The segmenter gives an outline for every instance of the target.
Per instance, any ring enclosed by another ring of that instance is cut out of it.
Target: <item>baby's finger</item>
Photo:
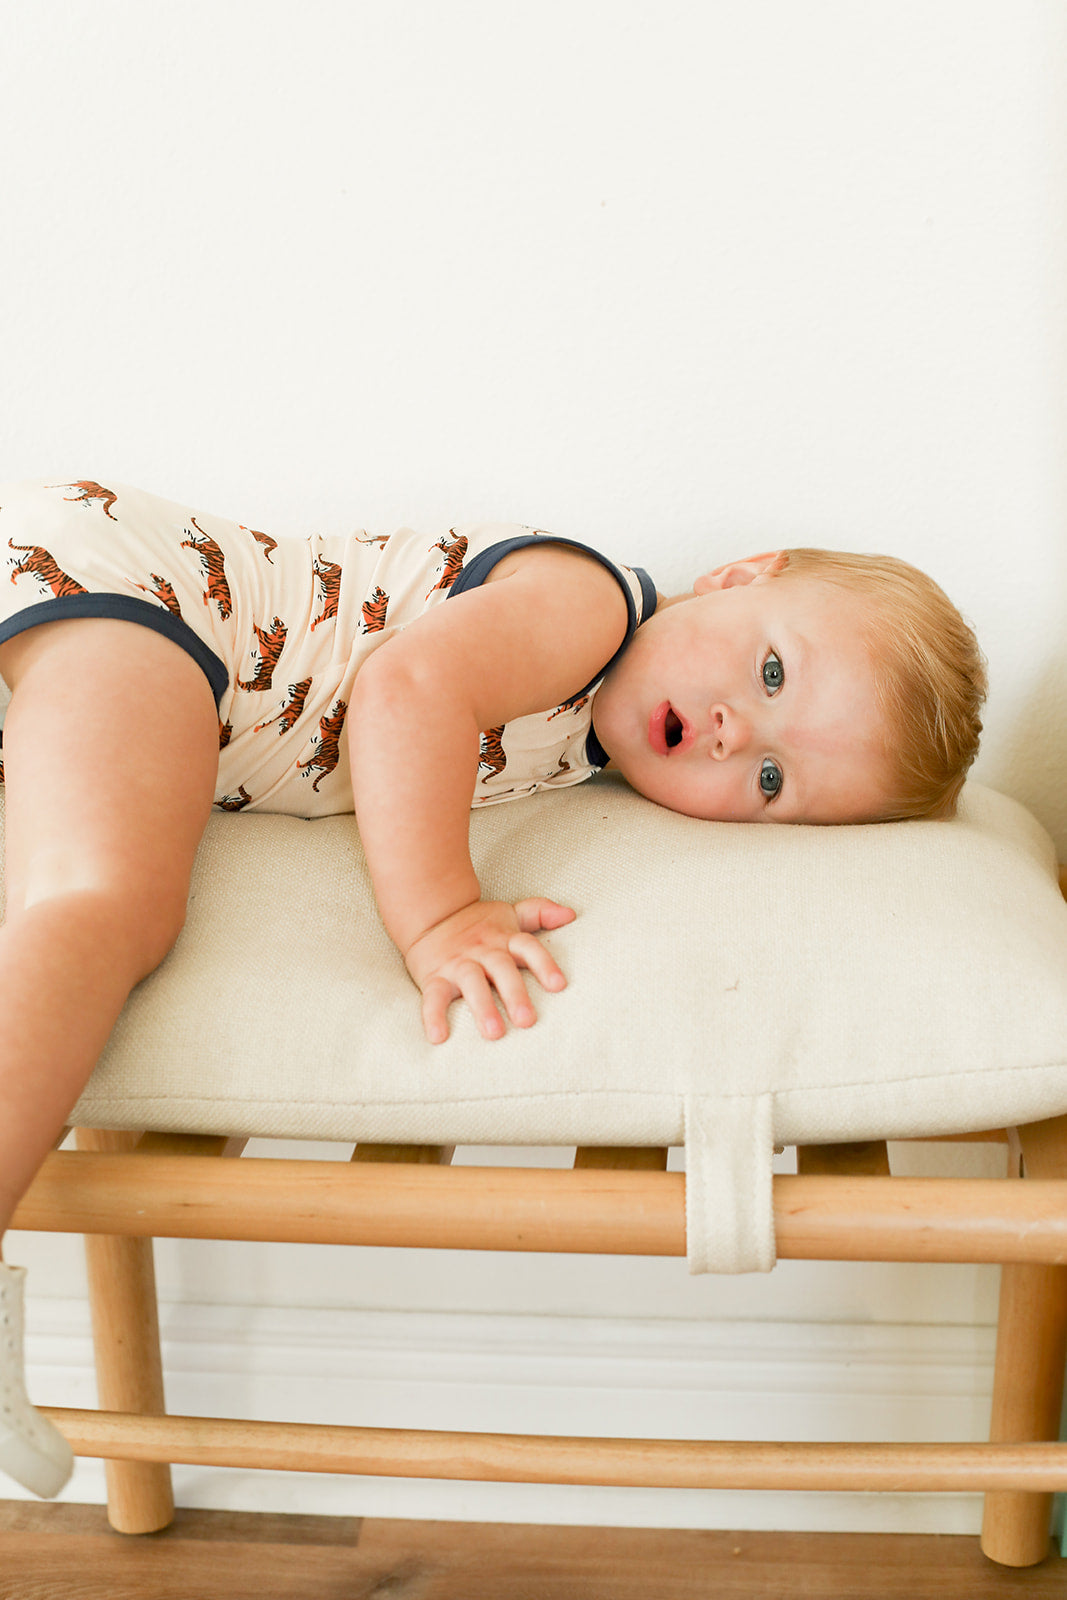
[[[507,942],[509,951],[516,962],[530,970],[544,989],[557,992],[566,986],[566,978],[559,966],[542,943],[532,933],[518,933]]]
[[[516,903],[514,907],[521,929],[524,933],[534,933],[538,931],[555,929],[575,919],[576,914],[573,909],[551,900],[539,897],[530,897]]]
[[[525,983],[512,955],[505,951],[493,952],[485,958],[485,968],[509,1019],[514,1025],[525,1028],[533,1025],[536,1020],[536,1014],[527,992]]]
[[[449,1037],[449,1027],[447,1019],[447,1011],[450,1003],[457,992],[452,984],[443,978],[429,978],[423,991],[422,1014],[423,1025],[427,1039],[433,1044],[443,1043]]]
[[[481,1034],[487,1039],[494,1040],[502,1036],[505,1030],[504,1023],[493,997],[493,991],[483,968],[474,961],[463,962],[456,973],[455,981],[463,997],[470,1009]]]

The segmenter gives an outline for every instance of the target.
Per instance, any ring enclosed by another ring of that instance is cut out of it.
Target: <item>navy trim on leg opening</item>
[[[72,595],[41,602],[19,611],[0,623],[0,643],[42,623],[78,617],[105,617],[133,622],[146,626],[170,639],[186,651],[203,671],[212,690],[217,709],[229,684],[229,669],[184,620],[176,616],[163,606],[135,597],[117,593],[91,593]]]

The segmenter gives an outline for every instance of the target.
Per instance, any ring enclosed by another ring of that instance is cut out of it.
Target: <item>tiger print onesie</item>
[[[622,567],[575,541],[504,523],[453,528],[436,539],[405,529],[379,539],[364,534],[275,538],[125,486],[79,482],[0,484],[0,548],[8,562],[0,571],[0,642],[37,623],[67,616],[107,616],[142,623],[172,638],[196,660],[208,678],[218,706],[220,752],[215,804],[223,809],[279,812],[310,818],[354,810],[343,726],[355,674],[372,650],[427,610],[481,583],[504,554],[537,540],[570,545],[595,557],[615,576],[626,599],[629,621],[624,650],[635,630],[655,609],[656,591],[646,572]],[[582,782],[608,760],[592,729],[592,700],[609,662],[595,680],[562,705],[483,731],[473,806]]]

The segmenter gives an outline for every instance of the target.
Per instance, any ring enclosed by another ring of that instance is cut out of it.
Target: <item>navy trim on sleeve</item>
[[[229,672],[224,662],[207,646],[187,623],[163,606],[125,594],[104,592],[72,595],[35,604],[14,614],[0,624],[0,643],[41,623],[81,616],[107,617],[139,623],[169,638],[187,652],[205,673],[218,707],[229,684]]]
[[[630,568],[638,578],[643,597],[642,621],[647,621],[655,612],[658,600],[655,584],[647,572],[641,568]]]
[[[585,759],[592,768],[601,769],[608,764],[610,757],[601,744],[591,723],[585,746]]]
[[[585,695],[616,662],[631,642],[639,622],[633,595],[618,566],[601,552],[580,542],[563,536],[533,532],[501,540],[481,551],[464,566],[451,586],[447,598],[481,586],[496,564],[513,551],[535,544],[554,544],[572,548],[592,557],[616,578],[626,603],[628,620],[626,635],[618,650],[594,678],[578,692]],[[654,583],[644,569],[632,568],[639,581],[643,604],[641,621],[647,620],[655,612],[657,596]],[[602,751],[602,766],[609,758]]]

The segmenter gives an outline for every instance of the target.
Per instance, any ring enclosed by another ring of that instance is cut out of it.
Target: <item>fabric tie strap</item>
[[[691,1273],[736,1273],[772,1270],[776,1260],[773,1207],[773,1095],[714,1097],[687,1096],[685,1112],[687,1256]]]

